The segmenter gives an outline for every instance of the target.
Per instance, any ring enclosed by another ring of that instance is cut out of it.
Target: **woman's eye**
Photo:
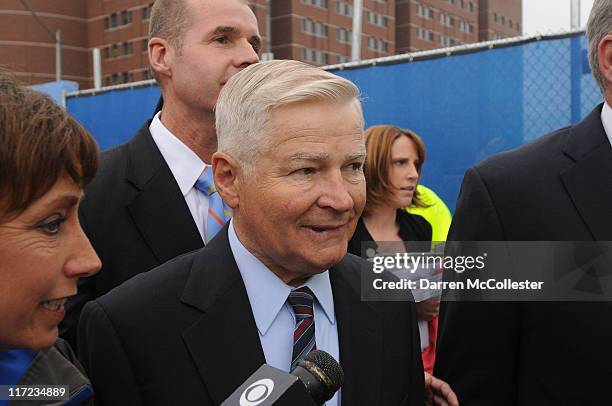
[[[54,216],[41,224],[37,227],[47,234],[51,235],[55,235],[56,234],[60,231],[61,225],[65,220],[65,218],[61,217]]]
[[[316,169],[308,167],[310,168],[304,168],[300,170],[301,173],[305,175],[310,175],[315,173],[315,170]]]
[[[223,44],[227,43],[228,39],[226,36],[221,36],[223,37],[219,37],[214,40],[217,42]]]
[[[350,166],[353,171],[359,171],[361,170],[363,165],[361,163],[357,162],[356,163],[352,163],[351,166]]]

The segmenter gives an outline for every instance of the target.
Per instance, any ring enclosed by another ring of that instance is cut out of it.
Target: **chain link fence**
[[[589,69],[586,39],[582,31],[551,35],[503,40],[403,55],[328,67],[332,71],[355,82],[362,92],[366,125],[391,124],[417,131],[425,141],[428,151],[422,181],[442,197],[453,210],[463,176],[468,167],[495,153],[513,148],[554,130],[578,122],[603,100]],[[77,92],[67,97],[67,109],[92,132],[103,149],[127,141],[152,114],[159,95],[159,89],[151,81],[138,85],[127,85],[105,90]]]
[[[392,124],[416,131],[425,141],[428,151],[428,157],[423,169],[422,182],[436,191],[453,209],[464,173],[470,166],[495,153],[514,148],[556,129],[577,123],[602,101],[602,96],[591,74],[587,57],[587,42],[583,32],[573,32],[547,36],[512,39],[369,61],[365,63],[333,66],[332,71],[355,82],[362,92],[367,126],[379,124]]]

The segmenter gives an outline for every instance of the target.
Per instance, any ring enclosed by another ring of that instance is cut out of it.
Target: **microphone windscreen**
[[[330,383],[327,385],[335,392],[344,384],[344,373],[338,362],[328,353],[324,351],[316,350],[309,353],[303,360],[311,362],[319,367],[328,378]]]

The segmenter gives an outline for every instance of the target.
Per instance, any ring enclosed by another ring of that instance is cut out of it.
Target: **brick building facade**
[[[92,49],[101,48],[102,85],[111,85],[149,79],[147,48],[147,36],[152,0],[25,0],[50,32],[45,30],[19,0],[0,0],[0,66],[14,72],[24,83],[41,83],[55,80],[55,41],[52,34],[59,29],[62,34],[62,79],[79,82],[81,89],[93,87]],[[363,0],[361,59],[365,59],[421,50],[445,47],[521,34],[522,0]],[[266,45],[262,52],[273,52],[276,59],[296,59],[319,65],[342,63],[351,61],[353,0],[250,0],[249,4],[258,19],[260,32]],[[266,18],[270,19],[271,37],[266,30]]]

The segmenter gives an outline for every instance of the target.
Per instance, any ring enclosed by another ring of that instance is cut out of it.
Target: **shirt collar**
[[[231,249],[245,285],[257,327],[261,335],[265,335],[284,305],[293,288],[285,283],[272,272],[258,259],[245,248],[239,240],[235,232],[233,220],[230,220],[228,236]],[[310,288],[331,324],[335,324],[335,315],[332,290],[328,271],[309,277],[304,285]]]
[[[149,127],[152,137],[169,167],[184,197],[193,187],[206,166],[204,162],[188,147],[167,129],[160,120],[161,111],[156,113]]]
[[[609,103],[605,102],[601,113],[601,118],[603,126],[609,141],[612,147],[612,108],[607,104]]]

